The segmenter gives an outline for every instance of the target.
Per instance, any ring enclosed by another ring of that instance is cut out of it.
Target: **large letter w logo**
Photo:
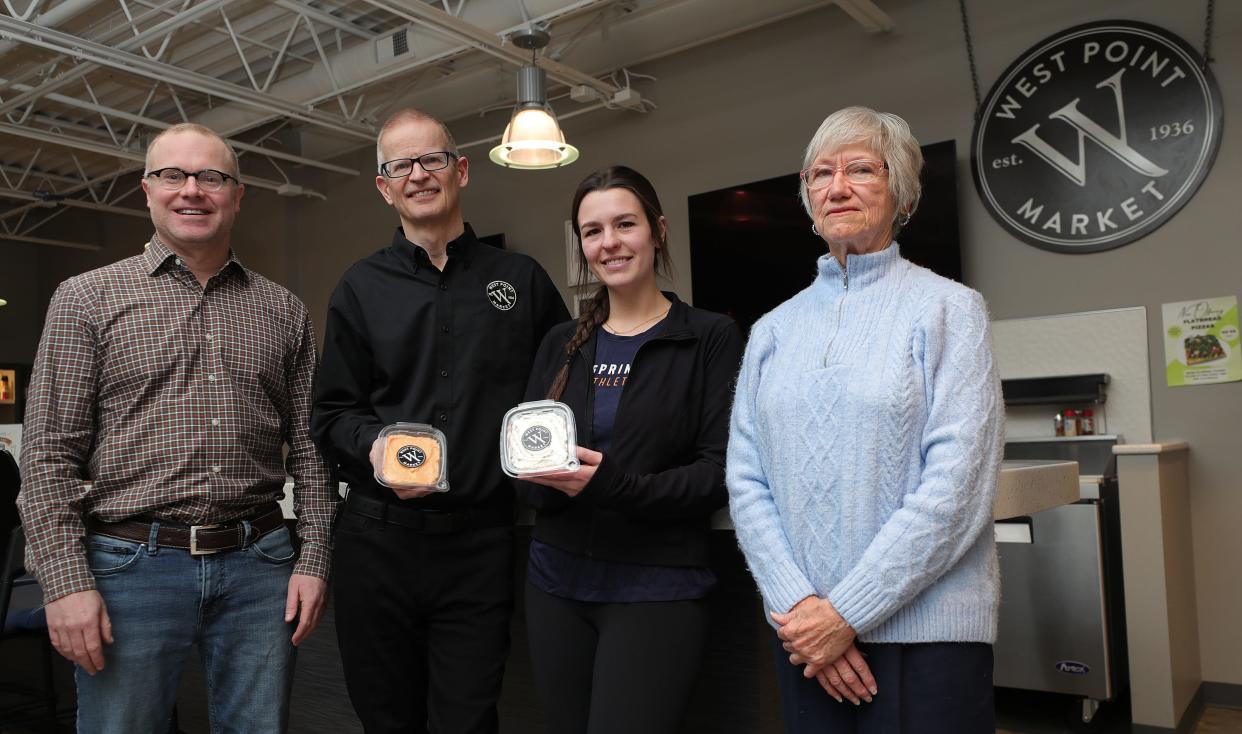
[[[1050,114],[1049,119],[1062,120],[1078,130],[1078,161],[1072,161],[1037,135],[1038,123],[1010,141],[1025,146],[1072,181],[1081,186],[1085,186],[1086,174],[1084,150],[1087,137],[1115,156],[1133,170],[1150,177],[1164,176],[1168,172],[1128,145],[1124,109],[1121,88],[1123,69],[1096,85],[1097,89],[1108,86],[1113,91],[1118,116],[1120,136],[1114,135],[1086,116],[1077,108],[1080,98],[1075,98],[1066,105]]]

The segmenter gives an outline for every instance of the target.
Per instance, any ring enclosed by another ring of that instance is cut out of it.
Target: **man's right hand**
[[[375,477],[381,477],[384,458],[384,449],[385,439],[381,437],[374,440],[369,456]],[[433,489],[414,489],[389,487],[399,499],[404,500],[422,498],[437,492]]]
[[[113,644],[112,628],[102,596],[95,589],[70,594],[48,603],[45,609],[51,643],[62,656],[82,667],[88,674],[93,675],[104,668],[103,643]]]

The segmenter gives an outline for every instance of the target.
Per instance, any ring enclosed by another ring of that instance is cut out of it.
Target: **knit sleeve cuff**
[[[855,569],[830,591],[828,598],[839,614],[847,621],[857,634],[861,635],[879,625],[892,614],[890,597],[870,572]]]
[[[792,609],[795,605],[807,597],[816,595],[816,590],[809,580],[797,568],[783,569],[768,574],[760,585],[764,596],[773,610],[781,613],[785,613]]]

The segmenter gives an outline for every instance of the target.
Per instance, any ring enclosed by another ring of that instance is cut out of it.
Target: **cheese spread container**
[[[384,441],[382,466],[375,479],[387,487],[405,489],[431,489],[437,491],[448,491],[447,470],[446,439],[442,432],[430,425],[402,422],[385,427],[378,436]]]
[[[501,464],[504,472],[513,477],[539,475],[577,470],[579,463],[576,456],[576,426],[572,410],[564,403],[548,400],[523,403],[509,410],[503,418],[500,439]]]

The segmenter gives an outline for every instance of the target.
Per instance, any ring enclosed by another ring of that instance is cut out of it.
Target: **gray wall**
[[[986,296],[996,319],[1126,306],[1146,306],[1149,311],[1154,426],[1157,439],[1184,439],[1192,444],[1190,470],[1203,676],[1208,681],[1242,684],[1242,641],[1235,624],[1242,615],[1242,535],[1233,526],[1242,515],[1242,483],[1233,465],[1242,406],[1242,383],[1169,389],[1163,385],[1160,303],[1240,293],[1242,265],[1235,204],[1226,199],[1242,171],[1242,133],[1228,121],[1216,166],[1198,194],[1173,220],[1148,237],[1116,251],[1074,256],[1039,251],[1008,236],[982,208],[972,187],[968,161],[973,101],[956,3],[951,0],[881,0],[898,27],[890,34],[868,35],[836,8],[824,9],[768,28],[638,67],[660,80],[643,90],[661,106],[646,116],[622,112],[594,113],[567,122],[568,132],[583,158],[567,170],[522,173],[500,170],[486,161],[486,148],[469,149],[474,171],[466,196],[467,217],[480,234],[505,231],[510,247],[538,257],[559,285],[565,283],[562,226],[573,187],[589,170],[619,161],[634,166],[655,181],[670,220],[673,257],[681,265],[672,285],[686,298],[690,295],[686,196],[797,170],[806,141],[825,114],[848,104],[864,104],[903,115],[924,143],[956,138],[960,156],[959,192],[965,277]],[[304,298],[321,328],[329,292],[348,263],[387,244],[396,221],[365,176],[352,180],[325,174],[312,176],[311,186],[329,195],[329,201],[285,200],[255,191],[247,195],[238,227],[238,248],[247,264],[289,285]],[[970,3],[981,86],[985,92],[1017,53],[1056,31],[1091,20],[1122,18],[1159,24],[1199,47],[1203,36],[1202,4],[1147,0],[1049,1],[997,0]],[[30,288],[25,275],[13,286],[8,261],[33,270],[44,301],[61,274],[133,247],[132,227],[107,224],[98,233],[106,239],[125,233],[126,242],[91,258],[3,244],[6,265],[0,276],[5,295]],[[1225,97],[1226,115],[1242,101],[1242,4],[1217,3],[1214,70]],[[32,308],[0,308],[0,356],[28,362],[33,353]],[[454,125],[459,141],[496,133],[503,121]],[[371,171],[374,153],[364,149],[341,162]]]

